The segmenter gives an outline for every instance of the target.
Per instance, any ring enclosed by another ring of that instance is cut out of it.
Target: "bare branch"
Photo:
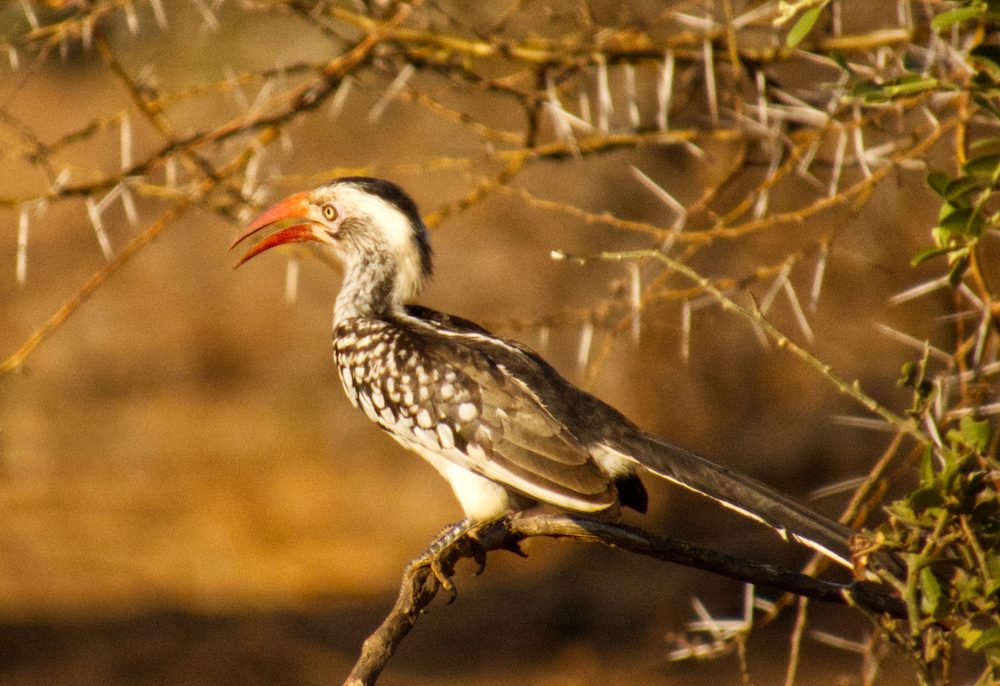
[[[873,613],[896,617],[905,616],[906,606],[897,598],[881,594],[862,585],[845,585],[824,581],[798,573],[727,555],[675,539],[651,533],[633,526],[575,518],[567,515],[540,515],[525,517],[514,515],[481,527],[442,550],[439,558],[445,574],[451,575],[457,562],[463,558],[483,559],[486,552],[497,550],[520,552],[520,543],[527,539],[540,536],[602,544],[637,554],[698,569],[759,586],[765,586],[804,597],[840,604],[856,604]],[[380,626],[364,643],[360,656],[344,686],[367,686],[374,683],[396,650],[416,623],[422,611],[431,603],[442,586],[428,566],[410,567],[405,572],[397,600],[392,610]]]

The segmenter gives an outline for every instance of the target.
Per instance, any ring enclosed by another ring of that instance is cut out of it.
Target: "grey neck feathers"
[[[334,312],[334,320],[335,324],[347,319],[358,317],[377,318],[389,315],[401,308],[402,302],[396,302],[395,283],[397,276],[397,265],[381,253],[359,255],[346,266],[342,288],[336,300]]]

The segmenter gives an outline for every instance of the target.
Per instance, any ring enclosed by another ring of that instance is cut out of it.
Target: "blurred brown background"
[[[866,472],[886,447],[890,434],[832,422],[835,415],[863,413],[806,365],[759,342],[750,326],[710,304],[693,311],[688,361],[683,360],[680,298],[649,299],[636,344],[627,325],[629,270],[619,262],[572,264],[550,260],[551,250],[582,254],[659,246],[649,235],[575,218],[495,188],[465,208],[456,203],[504,165],[496,150],[516,148],[413,98],[420,93],[489,127],[524,134],[525,116],[516,99],[452,70],[421,64],[395,98],[383,99],[404,63],[389,44],[358,69],[338,111],[328,101],[284,125],[252,163],[186,209],[109,278],[13,372],[0,377],[0,683],[339,684],[367,635],[390,608],[403,567],[441,527],[462,516],[446,483],[353,410],[340,390],[329,352],[330,317],[340,275],[302,255],[295,302],[285,300],[287,259],[272,253],[234,272],[229,246],[243,220],[266,203],[354,168],[401,183],[427,213],[452,210],[433,230],[437,274],[421,302],[478,321],[536,348],[570,378],[619,408],[644,427],[796,495]],[[299,85],[365,34],[316,5],[314,14],[268,3],[148,2],[6,3],[0,22],[14,64],[0,70],[0,357],[12,354],[105,264],[86,203],[101,201],[121,173],[123,112],[131,161],[149,160],[165,145],[277,107],[271,99]],[[741,615],[743,590],[737,583],[595,547],[534,540],[526,560],[495,553],[481,578],[459,567],[457,603],[432,607],[392,662],[381,683],[741,683],[739,664],[732,654],[713,663],[667,663],[697,596],[720,618]],[[819,306],[807,316],[816,338],[809,350],[897,412],[906,411],[909,395],[895,386],[899,366],[920,354],[879,331],[878,322],[946,347],[951,335],[934,317],[954,307],[944,291],[892,308],[888,297],[936,275],[940,265],[910,268],[911,255],[927,244],[937,209],[918,168],[896,168],[860,203],[697,248],[688,261],[705,276],[742,282],[759,299],[774,283],[775,268],[795,254],[789,281],[806,304],[824,237],[832,236]],[[702,64],[679,50],[670,128],[705,131],[695,145],[635,143],[604,153],[531,161],[504,184],[564,205],[669,229],[676,216],[630,170],[639,169],[688,207],[720,182],[711,211],[724,214],[759,186],[769,173],[767,147],[752,134],[730,140],[711,135]],[[502,21],[501,39],[571,47],[605,33],[645,36],[653,50],[691,27],[669,16],[671,9],[705,17],[704,4],[531,2],[505,7],[458,2],[423,7],[407,24],[477,39]],[[137,216],[131,223],[120,199],[99,210],[114,255],[202,179],[201,162],[221,168],[247,147],[258,130],[165,155],[130,180]],[[800,565],[808,556],[770,532],[667,485],[647,480],[654,501],[644,526],[733,553],[787,565]],[[608,66],[612,133],[654,129],[660,63]],[[861,657],[806,639],[799,683],[857,683]],[[758,684],[784,679],[789,617],[751,635],[748,660]],[[598,112],[599,73],[556,73],[565,110]],[[102,40],[125,73],[163,106],[170,134],[155,130],[97,45]],[[778,62],[767,76],[794,93],[836,77],[828,67]],[[792,175],[772,190],[764,216],[803,207],[824,193]],[[495,56],[468,69],[524,93],[536,87],[517,64]],[[816,628],[859,641],[869,628],[845,610],[821,608],[810,617]],[[852,2],[843,33],[893,25],[896,9]],[[720,60],[723,118],[731,120],[737,94],[754,92]],[[803,341],[790,302],[780,292],[769,315],[782,330]],[[903,114],[875,125],[869,142],[907,136],[914,120]],[[740,36],[761,46],[781,38],[764,21]],[[828,177],[836,134],[818,149],[816,174]],[[18,231],[27,217],[24,282],[18,284]],[[586,373],[578,360],[587,321],[595,327]],[[564,141],[545,113],[536,143]],[[836,517],[847,495],[813,503]],[[701,211],[685,230],[707,230],[712,216]],[[32,20],[69,31],[31,35]],[[861,169],[847,163],[842,186],[862,179]],[[63,195],[51,183],[64,170],[61,186],[87,189]],[[740,175],[726,176],[734,158],[742,159]],[[661,273],[646,264],[644,286]]]

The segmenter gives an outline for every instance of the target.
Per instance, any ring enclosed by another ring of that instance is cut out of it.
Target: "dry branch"
[[[529,538],[541,536],[603,544],[638,554],[706,571],[740,581],[826,602],[856,605],[872,613],[901,617],[907,612],[901,599],[885,595],[859,584],[846,585],[825,581],[769,565],[742,559],[628,525],[580,519],[567,515],[538,515],[526,517],[513,515],[473,531],[441,551],[439,559],[444,573],[450,577],[457,562],[463,558],[483,559],[486,552],[503,549],[520,552],[519,543]],[[442,584],[428,566],[411,567],[405,572],[397,600],[392,610],[380,626],[363,644],[361,655],[345,683],[346,686],[366,686],[374,683],[396,650],[416,623],[422,611],[433,601]]]

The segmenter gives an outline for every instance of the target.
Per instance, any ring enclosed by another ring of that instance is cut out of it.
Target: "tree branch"
[[[566,515],[538,515],[527,517],[513,515],[472,531],[441,551],[439,559],[444,573],[450,577],[456,563],[463,558],[483,559],[485,552],[501,549],[520,552],[519,544],[529,537],[544,536],[600,543],[657,559],[699,569],[745,582],[827,602],[857,605],[868,611],[898,617],[905,616],[906,606],[899,598],[887,596],[862,585],[854,584],[847,585],[824,581],[769,565],[741,559],[627,525],[579,519]],[[395,606],[377,630],[364,642],[361,654],[344,686],[368,686],[374,683],[398,647],[443,585],[428,566],[410,567],[406,570]]]

